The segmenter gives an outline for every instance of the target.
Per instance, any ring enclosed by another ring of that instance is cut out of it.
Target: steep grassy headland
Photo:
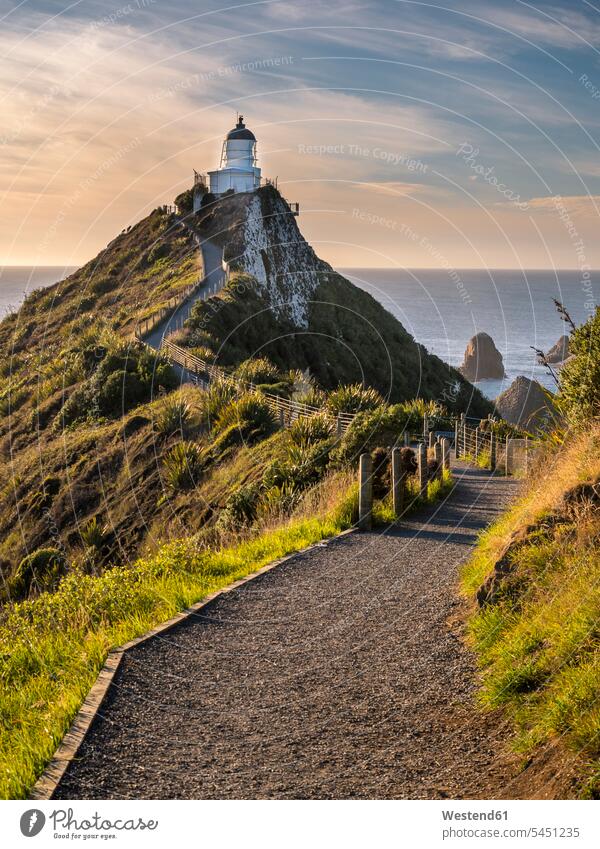
[[[8,472],[0,486],[0,567],[5,577],[11,574],[24,556],[42,547],[64,548],[69,556],[81,542],[81,530],[97,517],[107,524],[106,543],[123,558],[132,555],[144,534],[142,528],[158,498],[152,476],[155,463],[151,421],[128,413],[178,384],[169,365],[131,343],[135,322],[160,308],[167,300],[197,280],[201,270],[196,239],[171,216],[160,209],[118,237],[92,261],[59,284],[31,293],[19,311],[0,322],[0,454]],[[138,485],[149,477],[148,486]]]
[[[197,244],[191,232],[177,222],[176,218],[159,208],[137,224],[123,232],[92,260],[64,280],[48,288],[32,291],[18,311],[5,318],[0,324],[0,351],[2,355],[2,385],[0,395],[3,413],[9,409],[16,411],[24,400],[31,397],[32,380],[39,382],[45,394],[63,386],[59,378],[69,366],[69,345],[76,345],[80,337],[100,320],[125,336],[130,335],[136,322],[160,308],[171,297],[198,279],[201,269]],[[18,376],[27,377],[30,382],[21,384],[28,390],[21,392]],[[10,399],[6,379],[10,374],[13,378]]]
[[[482,666],[481,703],[487,708],[505,707],[515,722],[515,747],[523,756],[522,788],[543,797],[600,797],[600,312],[573,333],[570,343],[573,357],[562,371],[558,405],[566,428],[550,436],[524,485],[522,497],[503,518],[483,535],[476,554],[463,573],[463,590],[477,605],[470,619],[470,637]]]
[[[93,539],[97,564],[124,563],[156,547],[165,537],[212,526],[240,482],[234,474],[229,486],[213,489],[209,470],[230,462],[237,448],[220,441],[215,449],[206,443],[198,396],[192,392],[187,399],[194,415],[187,415],[187,435],[175,427],[175,436],[159,432],[164,398],[177,389],[177,376],[168,364],[131,340],[135,323],[159,309],[167,300],[197,280],[201,265],[197,239],[209,237],[220,241],[233,269],[251,269],[256,276],[234,270],[230,284],[216,296],[198,305],[183,335],[187,342],[231,368],[289,398],[311,385],[293,369],[309,369],[314,388],[330,388],[359,380],[384,392],[393,400],[434,399],[449,408],[487,410],[490,405],[455,371],[417,345],[396,320],[370,297],[331,271],[306,244],[280,195],[270,187],[257,193],[227,198],[184,223],[161,208],[113,240],[94,260],[59,284],[31,294],[19,311],[0,323],[0,453],[10,472],[0,488],[0,567],[6,580],[16,572],[23,559],[42,549],[60,550],[62,561],[80,560],[90,548],[88,538]],[[178,435],[202,443],[202,471],[193,496],[165,484],[164,467]],[[242,361],[267,349],[271,358],[266,374],[248,371]]]
[[[236,335],[220,339],[205,332],[231,370],[232,381],[213,382],[208,390],[183,385],[169,362],[131,338],[135,325],[197,280],[200,266],[196,236],[207,235],[204,218],[185,225],[160,208],[113,241],[96,259],[56,286],[30,295],[19,312],[0,323],[0,452],[7,471],[0,488],[0,717],[0,795],[23,796],[36,778],[76,711],[110,647],[139,634],[213,590],[275,558],[350,526],[355,520],[357,493],[353,483],[358,455],[363,448],[378,449],[375,521],[391,521],[389,451],[406,430],[417,431],[427,410],[432,426],[449,426],[443,391],[447,377],[454,388],[454,371],[422,351],[389,314],[330,271],[317,285],[341,286],[336,298],[381,325],[394,351],[396,405],[388,403],[374,387],[385,385],[385,373],[373,351],[365,360],[364,385],[347,385],[356,375],[331,341],[331,348],[304,344],[303,321],[321,322],[343,351],[363,332],[344,307],[311,303],[302,284],[292,291],[288,275],[278,301],[269,276],[242,276],[246,270],[234,271],[230,285],[210,301],[211,315],[250,326],[269,312],[273,361],[253,356],[260,350]],[[267,264],[284,250],[288,266],[307,261],[306,279],[317,261],[286,213],[286,226],[293,224],[295,245],[260,247],[261,231],[253,221],[253,242],[232,216],[218,234],[228,255],[243,240],[246,265],[251,262],[250,241]],[[263,399],[264,390],[321,407],[322,415],[284,429]],[[459,391],[449,393],[449,405],[473,403],[488,407],[467,383],[459,381]],[[420,503],[414,478],[414,459],[406,454],[411,509]],[[335,430],[337,413],[358,414],[341,439]],[[431,481],[427,498],[439,498],[451,483]],[[290,325],[295,332],[281,349],[274,343]],[[208,211],[209,221],[227,214],[227,203]],[[199,308],[185,335],[198,333]],[[255,383],[255,392],[242,392],[243,381]],[[235,285],[248,284],[243,298]]]

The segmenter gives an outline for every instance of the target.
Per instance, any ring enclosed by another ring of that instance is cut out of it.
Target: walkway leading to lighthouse
[[[164,322],[148,334],[143,340],[154,349],[160,349],[163,339],[175,330],[183,326],[184,322],[188,318],[195,303],[202,300],[219,291],[225,285],[225,273],[222,266],[223,251],[221,247],[210,240],[204,239],[201,243],[198,239],[199,248],[202,252],[204,271],[203,281],[194,294],[177,308],[173,312]]]
[[[384,533],[352,534],[294,557],[272,570],[220,597],[165,636],[147,641],[126,654],[101,714],[58,788],[55,798],[496,798],[516,793],[509,758],[503,758],[508,732],[498,718],[481,715],[474,706],[475,666],[455,621],[459,603],[456,592],[457,568],[470,554],[478,532],[494,519],[516,492],[516,481],[456,464],[457,487],[445,501]]]

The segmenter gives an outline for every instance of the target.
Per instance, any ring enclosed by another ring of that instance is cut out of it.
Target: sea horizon
[[[590,271],[586,280],[580,269],[526,269],[502,268],[496,269],[421,267],[347,267],[335,269],[377,299],[425,349],[456,368],[461,365],[467,343],[477,332],[488,332],[505,362],[506,378],[499,380],[483,380],[475,383],[488,398],[495,398],[521,375],[537,381],[551,391],[556,388],[553,379],[539,362],[533,348],[548,350],[568,329],[556,311],[554,298],[564,303],[576,323],[583,323],[591,313],[600,291],[600,271]],[[76,266],[0,266],[0,317],[18,309],[27,295],[34,289],[48,287],[76,271]]]

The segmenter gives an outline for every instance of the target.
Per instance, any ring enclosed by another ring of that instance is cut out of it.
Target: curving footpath
[[[182,326],[184,322],[189,318],[192,308],[196,302],[204,300],[210,295],[219,291],[225,283],[225,276],[222,266],[223,251],[221,247],[205,238],[202,242],[198,241],[199,250],[202,254],[204,273],[202,283],[192,297],[180,304],[164,322],[144,337],[145,343],[159,351],[165,336]]]
[[[109,696],[53,798],[496,798],[510,794],[512,767],[505,754],[508,732],[497,716],[482,716],[474,706],[476,672],[473,658],[462,642],[456,584],[458,567],[469,555],[478,534],[516,494],[516,482],[459,464],[454,467],[458,482],[448,499],[385,533],[351,534],[297,556],[223,596],[163,636],[152,639],[125,653]]]

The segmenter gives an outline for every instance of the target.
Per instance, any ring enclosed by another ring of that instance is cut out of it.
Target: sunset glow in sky
[[[191,185],[193,173],[217,166],[223,135],[234,125],[237,110],[256,134],[262,175],[278,177],[282,194],[301,205],[299,224],[319,255],[337,266],[581,268],[600,266],[600,14],[590,2],[475,2],[431,3],[396,0],[334,2],[286,0],[231,4],[153,0],[69,2],[0,3],[2,27],[0,162],[2,198],[0,228],[1,264],[78,265],[91,258],[123,229]]]

